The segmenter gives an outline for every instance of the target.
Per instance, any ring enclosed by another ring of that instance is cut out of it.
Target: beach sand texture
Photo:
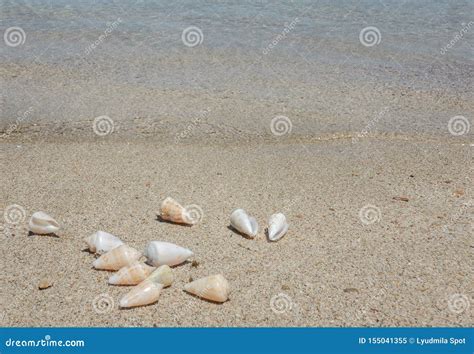
[[[405,3],[332,1],[212,3],[202,1],[94,2],[6,1],[0,15],[3,35],[10,27],[21,27],[19,44],[0,46],[0,162],[0,228],[0,325],[9,326],[473,326],[473,158],[472,31],[468,16],[473,5],[465,2],[434,3],[426,1]],[[84,238],[98,230],[110,232],[141,251],[152,239],[171,242],[193,250],[195,257],[174,269],[176,280],[153,305],[127,310],[118,309],[119,300],[130,288],[107,285],[109,272],[92,270],[93,255],[86,251]],[[222,273],[231,284],[230,300],[222,304],[210,303],[182,291],[191,279]],[[190,228],[159,221],[157,215],[161,201],[169,195],[184,205],[196,204],[203,212],[202,222]],[[229,229],[229,215],[237,207],[256,217],[261,229],[256,239],[250,240]],[[28,235],[27,221],[35,211],[46,211],[62,225],[57,237]],[[290,225],[288,233],[277,243],[267,242],[264,232],[270,214],[283,211]],[[372,25],[380,31],[379,43],[365,45],[358,35]],[[189,26],[197,26],[203,33],[195,46],[185,42],[182,35]],[[461,30],[465,34],[451,44]]]

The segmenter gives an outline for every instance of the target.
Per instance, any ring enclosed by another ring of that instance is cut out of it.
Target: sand
[[[2,325],[12,326],[472,326],[472,194],[472,147],[462,139],[412,139],[408,137],[367,136],[354,141],[349,138],[315,140],[297,136],[269,137],[252,142],[212,143],[182,141],[175,143],[154,138],[116,139],[111,135],[103,137],[94,136],[89,139],[54,138],[39,140],[33,136],[12,136],[2,141],[3,168],[0,173],[2,209],[14,203],[24,208],[26,219],[15,228],[5,226],[0,247],[0,290]],[[118,301],[128,288],[107,285],[108,272],[93,270],[91,266],[95,256],[85,251],[83,238],[97,230],[105,230],[118,236],[132,246],[142,250],[150,240],[169,241],[191,249],[195,252],[194,261],[175,267],[176,283],[163,291],[158,303],[142,308],[119,310]],[[219,306],[186,294],[182,289],[189,280],[216,273],[223,273],[233,287],[229,301]],[[203,221],[192,228],[160,222],[156,214],[161,200],[170,195],[184,204],[198,204],[203,210]],[[235,207],[242,207],[257,218],[262,230],[254,240],[247,239],[229,229],[229,214]],[[62,228],[57,237],[28,235],[26,220],[37,209],[46,211],[60,222]],[[268,242],[263,233],[268,217],[278,210],[286,214],[290,224],[289,233],[277,243]],[[377,207],[375,223],[365,225],[360,217],[360,210],[368,204]],[[39,291],[38,286],[44,278],[53,283],[51,287]]]

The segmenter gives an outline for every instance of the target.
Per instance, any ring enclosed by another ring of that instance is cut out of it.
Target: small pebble
[[[41,291],[42,290],[49,288],[53,285],[53,282],[51,280],[44,278],[39,283],[38,287]]]

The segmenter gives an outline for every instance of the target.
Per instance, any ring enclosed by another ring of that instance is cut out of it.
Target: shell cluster
[[[98,255],[91,265],[96,269],[115,272],[108,278],[108,285],[132,286],[131,290],[122,296],[119,303],[121,308],[128,308],[149,305],[157,302],[163,289],[172,285],[174,278],[172,267],[177,266],[185,262],[195,255],[191,250],[169,242],[161,241],[150,241],[142,252],[126,244],[118,237],[104,231],[98,231],[84,239],[90,252]],[[184,286],[185,291],[200,298],[219,303],[229,300],[230,286],[226,278],[221,274],[216,274],[192,281]],[[169,197],[162,202],[158,213],[162,220],[178,224],[195,225],[199,220],[192,217],[190,212],[173,199]],[[259,230],[258,221],[244,210],[239,208],[234,210],[230,216],[230,224],[233,229],[249,238],[255,238]],[[30,231],[37,234],[55,234],[59,229],[59,223],[47,214],[40,211],[33,214],[29,222]],[[278,241],[288,232],[288,225],[285,215],[281,213],[277,213],[270,216],[268,223],[267,236],[270,241]]]

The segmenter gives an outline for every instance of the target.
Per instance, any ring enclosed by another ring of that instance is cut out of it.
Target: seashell
[[[237,209],[232,212],[230,219],[230,223],[232,227],[241,233],[251,237],[252,238],[256,236],[258,232],[258,226],[257,222],[255,218],[251,217],[242,209]]]
[[[39,211],[34,213],[31,217],[29,221],[29,230],[36,234],[49,234],[56,233],[60,228],[58,222],[52,218],[52,217],[41,211]]]
[[[155,269],[155,267],[152,267],[145,264],[137,261],[130,265],[121,268],[115,273],[109,277],[108,283],[112,285],[135,285],[146,279]]]
[[[174,277],[172,270],[169,266],[163,265],[155,270],[152,274],[139,284],[134,287],[130,292],[124,295],[120,302],[120,307],[125,308],[148,305],[157,301],[163,288],[172,284]]]
[[[89,250],[94,253],[102,254],[107,252],[123,244],[123,242],[117,237],[109,233],[102,231],[98,231],[93,234],[89,236],[84,239],[88,246]]]
[[[98,258],[93,262],[93,267],[97,269],[106,270],[118,270],[125,266],[131,265],[141,257],[141,253],[137,250],[124,244],[109,251]]]
[[[129,292],[122,297],[119,304],[121,308],[127,308],[147,305],[156,302],[159,298],[162,288],[163,290],[164,285],[162,284],[147,280],[145,280],[140,283],[132,288]]]
[[[159,213],[162,219],[170,221],[175,223],[193,225],[198,221],[193,219],[186,209],[176,201],[170,197],[168,197],[162,202]]]
[[[147,263],[154,266],[158,266],[165,265],[172,266],[180,264],[184,262],[189,258],[194,255],[192,251],[169,242],[151,241],[147,246],[143,254],[147,257]]]
[[[268,232],[268,237],[270,241],[277,241],[283,237],[286,233],[288,230],[288,224],[285,215],[282,213],[277,213],[272,215],[271,215],[269,219],[269,224],[267,232]]]
[[[228,298],[230,290],[228,281],[224,277],[223,275],[219,274],[199,279],[185,285],[185,291],[198,296],[205,299],[217,302],[225,302]]]

